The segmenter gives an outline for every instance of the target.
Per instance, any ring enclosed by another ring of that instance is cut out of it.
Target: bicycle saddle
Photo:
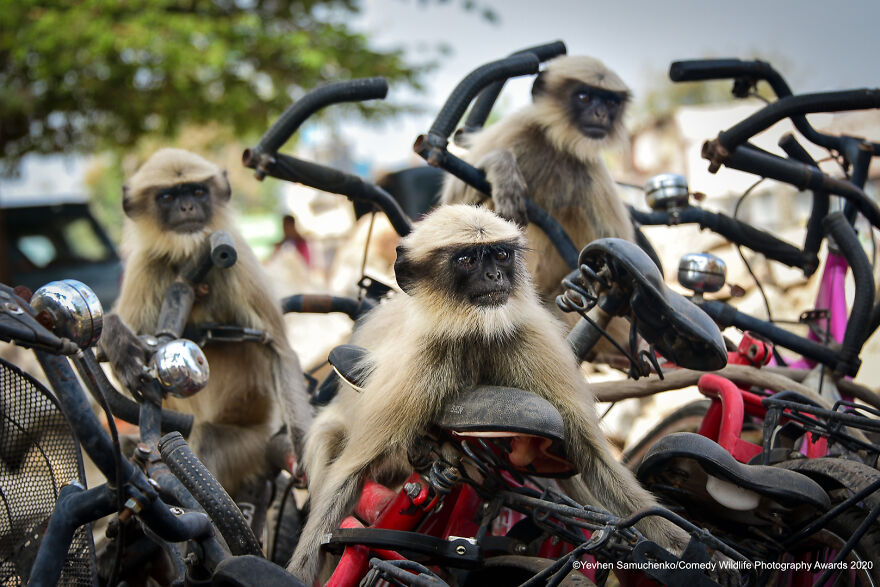
[[[754,509],[761,497],[769,498],[788,507],[807,505],[822,509],[830,507],[830,498],[819,484],[808,477],[797,472],[770,466],[741,464],[737,461],[722,447],[710,439],[698,434],[687,432],[679,432],[662,437],[647,453],[637,471],[637,477],[649,486],[656,479],[662,478],[664,486],[674,485],[676,492],[685,491],[688,499],[710,498],[730,509],[744,511]]]
[[[727,364],[727,352],[719,328],[705,312],[680,294],[668,289],[658,268],[646,253],[635,244],[618,238],[603,238],[591,242],[580,252],[579,265],[586,265],[597,272],[606,266],[610,271],[609,281],[621,287],[627,296],[638,332],[667,359],[682,367],[705,371],[719,370]]]
[[[434,424],[458,437],[511,438],[512,451],[507,455],[513,465],[524,472],[550,476],[570,476],[576,472],[572,464],[566,459],[564,450],[565,434],[562,417],[554,406],[534,393],[514,388],[494,386],[478,386],[465,391],[445,406]]]
[[[266,585],[273,585],[281,587],[305,587],[304,583],[280,566],[266,559],[251,555],[243,555],[229,558],[218,564],[211,580],[211,586],[216,587],[248,587],[261,584]]]
[[[345,344],[334,347],[329,353],[328,360],[338,375],[357,391],[361,391],[370,370],[364,368],[364,360],[369,352],[366,348],[360,346],[349,344]]]

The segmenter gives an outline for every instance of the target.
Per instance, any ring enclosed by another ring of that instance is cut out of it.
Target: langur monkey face
[[[572,123],[585,136],[592,139],[604,139],[613,131],[626,100],[626,96],[620,93],[602,89],[581,83],[573,83],[569,91],[569,99],[568,108]]]
[[[449,259],[452,275],[452,287],[454,294],[462,300],[477,306],[499,306],[506,303],[512,290],[515,267],[515,249],[504,244],[467,246],[452,252]]]
[[[157,213],[157,219],[162,229],[180,233],[190,233],[199,231],[210,221],[213,213],[212,205],[208,186],[202,183],[182,183],[157,190],[155,197],[155,202]]]

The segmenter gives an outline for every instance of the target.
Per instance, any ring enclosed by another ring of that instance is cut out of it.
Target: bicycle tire
[[[711,400],[694,400],[678,408],[665,417],[645,434],[634,446],[624,452],[620,461],[631,470],[636,470],[643,457],[655,442],[664,436],[672,433],[685,431],[696,432],[711,403]]]
[[[832,497],[832,508],[880,478],[880,471],[858,462],[829,457],[815,459],[799,459],[778,463],[774,466],[796,471],[809,477],[821,485]],[[832,574],[833,585],[867,585],[880,586],[880,524],[876,520],[856,544],[847,560],[854,566],[860,564],[867,567],[861,574],[838,573]],[[796,545],[790,549],[793,553],[806,552],[813,546],[833,541],[842,546],[862,523],[868,511],[880,503],[880,492],[875,492],[828,522],[827,526],[797,544],[804,546],[799,550]],[[864,561],[857,564],[851,561]]]
[[[284,566],[288,563],[298,543],[302,530],[302,516],[297,506],[292,484],[288,483],[283,496],[280,497],[274,530],[270,559],[274,563]]]

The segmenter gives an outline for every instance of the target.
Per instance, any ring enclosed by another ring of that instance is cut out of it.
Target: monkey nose
[[[486,277],[491,280],[496,281],[501,279],[501,274],[500,270],[490,270],[486,272]]]

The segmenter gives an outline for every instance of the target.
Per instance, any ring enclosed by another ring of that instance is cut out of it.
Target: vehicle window
[[[22,236],[16,240],[16,247],[27,260],[35,266],[41,268],[45,267],[56,258],[57,252],[49,237],[37,234]]]
[[[77,218],[67,223],[62,230],[65,242],[68,244],[70,255],[75,258],[94,262],[98,262],[106,260],[109,252],[106,246],[99,238],[89,220],[85,218]]]

